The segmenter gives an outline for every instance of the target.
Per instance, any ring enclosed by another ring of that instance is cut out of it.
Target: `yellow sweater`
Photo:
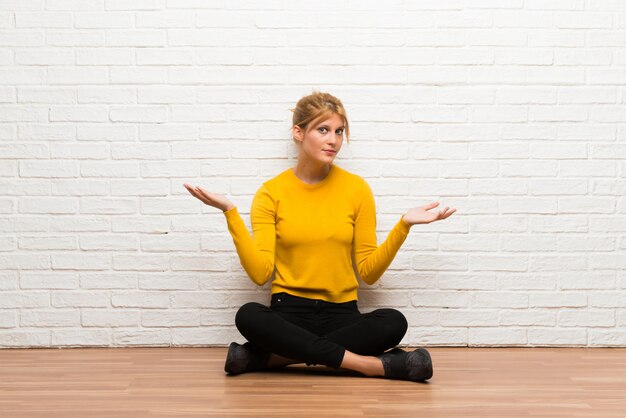
[[[376,211],[372,191],[364,179],[333,164],[327,177],[321,182],[313,185],[302,182],[290,168],[262,184],[254,196],[250,213],[253,232],[252,238],[236,208],[224,212],[241,264],[253,282],[262,286],[276,273],[272,285],[272,293],[286,292],[292,295],[338,303],[356,300],[358,284],[355,269],[366,284],[374,284],[389,266],[410,231],[410,225],[400,218],[382,245],[377,245],[376,232]]]

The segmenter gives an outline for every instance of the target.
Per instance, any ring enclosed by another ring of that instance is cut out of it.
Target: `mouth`
[[[332,155],[336,154],[336,151],[332,150],[323,150],[323,152],[328,153],[326,154]]]

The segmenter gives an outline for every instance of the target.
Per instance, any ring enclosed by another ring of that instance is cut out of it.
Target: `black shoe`
[[[242,345],[235,342],[232,342],[229,347],[224,369],[227,374],[233,375],[265,369],[267,368],[267,362],[269,358],[269,354],[253,346],[249,342]]]
[[[433,376],[432,360],[427,350],[423,348],[418,348],[411,352],[407,352],[399,348],[395,348],[377,357],[382,361],[385,373],[384,378],[417,381],[424,381],[429,379]]]

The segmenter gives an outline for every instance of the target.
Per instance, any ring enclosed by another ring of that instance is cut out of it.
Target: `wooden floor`
[[[40,349],[0,350],[0,417],[329,417],[560,417],[626,417],[626,349],[538,348],[431,348],[435,373],[428,384],[363,377],[355,373],[318,366],[290,366],[280,371],[254,373],[227,377],[223,371],[226,348],[87,348],[83,349]]]

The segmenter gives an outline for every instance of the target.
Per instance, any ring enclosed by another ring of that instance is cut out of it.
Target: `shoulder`
[[[269,191],[275,190],[285,183],[288,179],[289,173],[289,169],[287,169],[273,177],[263,182],[260,188]]]
[[[263,182],[259,187],[256,192],[256,196],[260,196],[273,197],[281,189],[281,185],[285,184],[287,180],[289,174],[287,169],[275,176]]]
[[[350,172],[340,167],[336,166],[334,167],[337,169],[338,177],[342,178],[344,182],[349,183],[350,189],[358,192],[359,193],[371,193],[371,189],[367,181],[361,176],[355,173]]]
[[[367,183],[364,178],[357,174],[350,172],[345,169],[335,165],[333,169],[337,171],[336,172],[337,177],[341,178],[344,182],[348,182],[354,185],[360,186],[367,185]]]

